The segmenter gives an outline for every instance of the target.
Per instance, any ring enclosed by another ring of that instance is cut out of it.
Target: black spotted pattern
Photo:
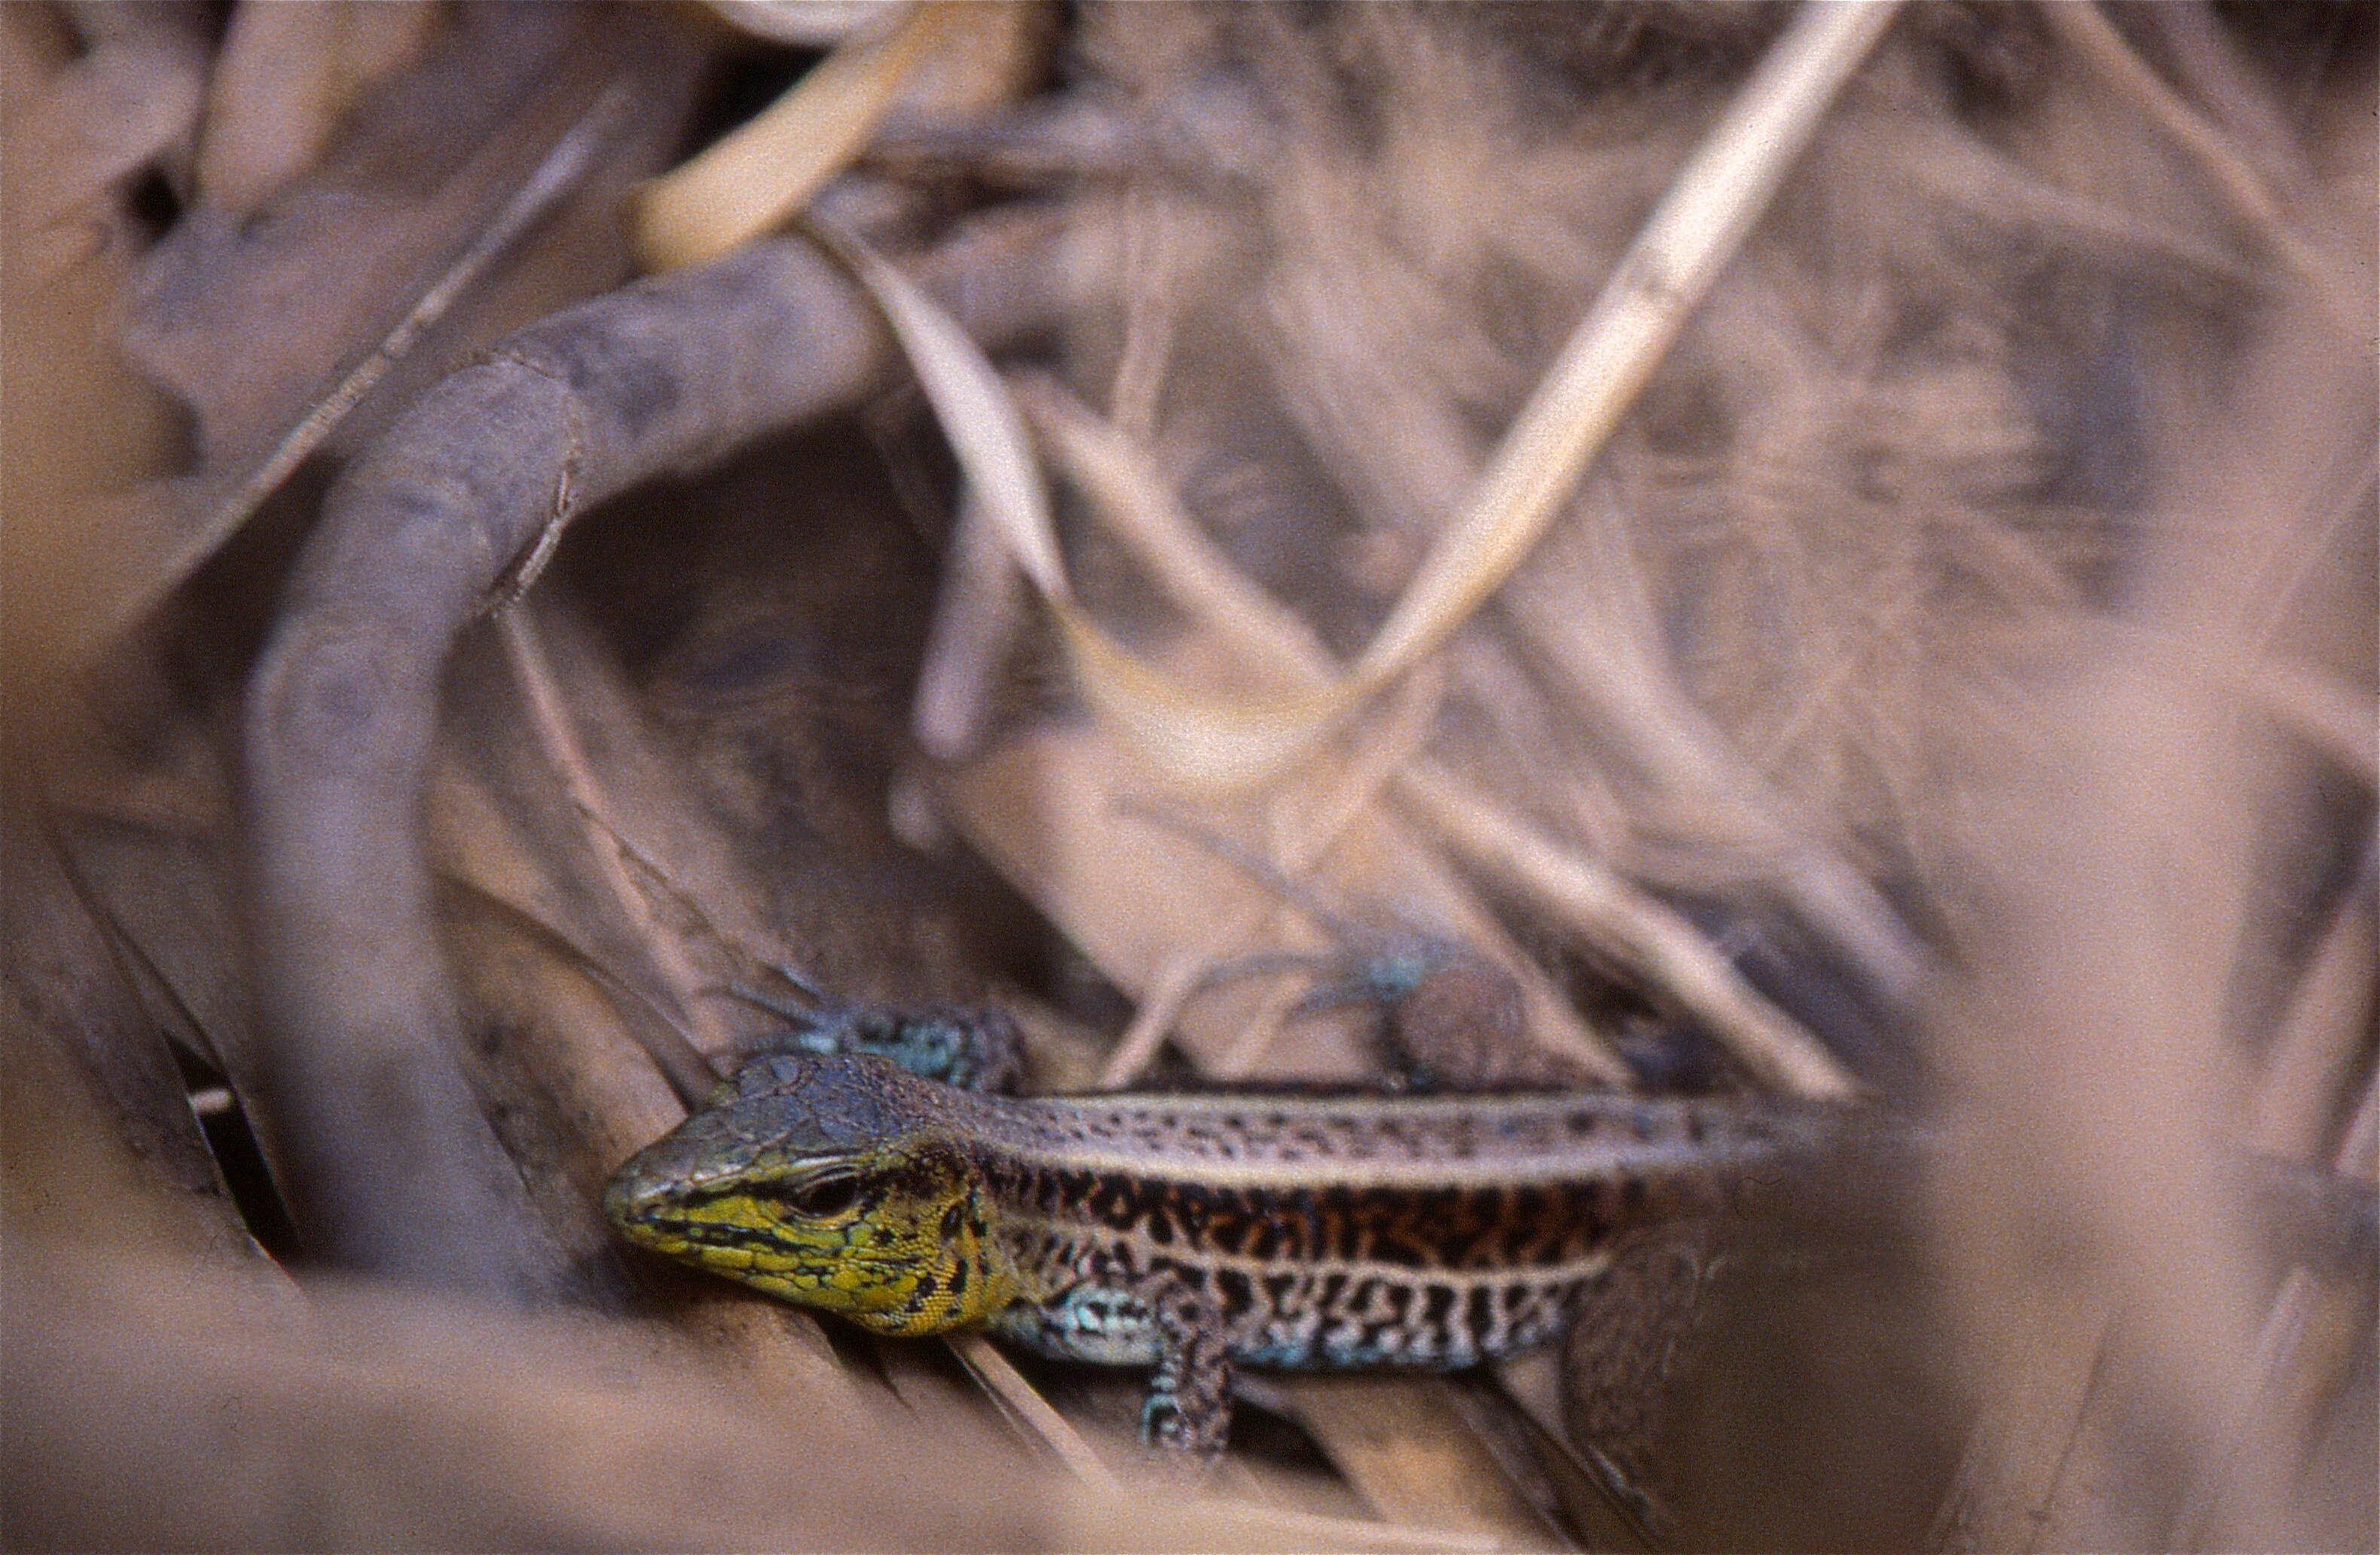
[[[1002,1185],[1010,1201],[1036,1219],[1077,1221],[1192,1255],[1217,1255],[1255,1264],[1378,1263],[1419,1272],[1546,1269],[1576,1263],[1608,1242],[1616,1232],[1656,1212],[1652,1189],[1641,1176],[1513,1184],[1402,1187],[1326,1183],[1250,1186],[1141,1177],[1052,1165],[1012,1170]]]
[[[1517,1352],[1553,1339],[1633,1228],[1723,1209],[1734,1168],[1767,1157],[1775,1136],[1726,1106],[1603,1096],[1471,1105],[1218,1106],[1160,1099],[1050,1099],[991,1105],[971,1147],[999,1240],[1026,1293],[1027,1308],[1001,1328],[1053,1355],[1108,1360],[1172,1324],[1215,1330],[1233,1362],[1295,1367],[1461,1366]],[[1415,1167],[1449,1162],[1442,1177]],[[1498,1161],[1525,1167],[1499,1177]]]
[[[1411,1187],[1287,1181],[1257,1186],[1148,1177],[1011,1158],[988,1164],[996,1197],[1015,1209],[1009,1254],[1045,1308],[1075,1318],[1097,1291],[1132,1301],[1158,1289],[1180,1294],[1222,1327],[1234,1360],[1291,1367],[1359,1367],[1385,1363],[1457,1367],[1549,1342],[1601,1272],[1602,1255],[1622,1232],[1670,1208],[1659,1184],[1633,1174],[1563,1182]],[[1033,1341],[1052,1355],[1086,1354],[1075,1330],[1054,1323]]]

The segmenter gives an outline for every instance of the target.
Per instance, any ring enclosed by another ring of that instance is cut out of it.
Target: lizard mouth
[[[789,1257],[799,1255],[804,1249],[771,1230],[731,1222],[688,1218],[652,1208],[616,1222],[634,1240],[674,1255],[689,1257],[706,1248]]]
[[[647,1223],[655,1232],[678,1242],[694,1245],[738,1248],[774,1247],[781,1245],[777,1239],[766,1233],[741,1227],[703,1222],[665,1221],[657,1217]]]
[[[615,1179],[607,1193],[604,1208],[607,1219],[629,1240],[665,1253],[684,1257],[702,1248],[784,1252],[783,1241],[763,1229],[689,1213],[687,1204],[650,1191],[638,1192],[627,1181]]]

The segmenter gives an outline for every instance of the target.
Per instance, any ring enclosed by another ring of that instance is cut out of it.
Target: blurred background
[[[159,3],[5,6],[4,606],[5,1428],[0,1535],[12,1549],[346,1547],[2340,1549],[2374,1543],[2375,1009],[2374,10],[2349,5],[1565,5]],[[596,1211],[605,1176],[778,1026],[750,991],[820,1016],[868,1002],[999,1007],[1021,1027],[1033,1087],[1390,1078],[1390,1048],[1446,1078],[1845,1099],[1877,1128],[1775,1213],[1680,1244],[1641,1408],[1610,1415],[1594,1339],[1483,1376],[1257,1379],[1213,1474],[1158,1475],[1133,1441],[1140,1379],[861,1336],[616,1247]]]

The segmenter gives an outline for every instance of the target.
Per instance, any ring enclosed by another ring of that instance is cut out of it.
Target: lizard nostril
[[[662,1184],[646,1172],[636,1170],[633,1161],[612,1178],[605,1190],[602,1207],[606,1218],[623,1226],[652,1223],[665,1201],[666,1195]]]

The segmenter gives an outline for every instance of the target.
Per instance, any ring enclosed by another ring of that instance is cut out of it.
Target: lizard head
[[[622,1165],[604,1195],[605,1214],[630,1241],[799,1304],[832,1311],[879,1332],[921,1335],[982,1320],[1015,1298],[1017,1291],[989,1235],[981,1179],[954,1120],[957,1093],[916,1078],[888,1061],[870,1056],[778,1053],[754,1059],[680,1126]]]

